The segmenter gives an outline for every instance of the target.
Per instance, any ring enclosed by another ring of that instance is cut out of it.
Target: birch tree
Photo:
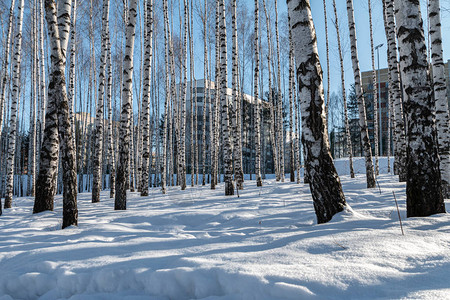
[[[231,141],[231,136],[229,118],[229,106],[227,96],[227,39],[225,13],[225,1],[221,0],[219,3],[220,23],[219,29],[220,29],[220,80],[220,87],[221,91],[220,98],[222,126],[223,146],[223,161],[225,172],[224,176],[225,190],[225,195],[234,195],[234,188],[232,179],[233,165]]]
[[[375,174],[379,176],[379,163],[378,159],[379,151],[379,146],[378,138],[382,139],[382,125],[380,122],[380,132],[378,129],[378,113],[382,114],[381,113],[381,105],[380,106],[380,112],[378,112],[378,90],[377,75],[375,67],[374,43],[373,38],[372,8],[371,0],[368,0],[369,18],[370,43],[371,50],[372,72],[373,94],[374,119],[374,141],[375,147],[374,145],[375,151]],[[382,148],[380,154],[382,156]],[[381,104],[381,98],[379,103]]]
[[[433,81],[434,94],[436,110],[436,127],[438,131],[438,138],[441,176],[443,193],[445,198],[450,198],[450,150],[449,111],[447,95],[447,90],[444,60],[443,59],[442,38],[441,29],[440,6],[440,0],[429,0],[429,24],[430,29],[429,33],[430,37]]]
[[[419,2],[411,0],[395,0],[395,15],[400,53],[400,66],[405,97],[404,106],[408,125],[407,130],[407,182],[406,186],[407,206],[407,217],[425,216],[445,212],[445,206],[442,191],[441,176],[439,168],[439,161],[435,122],[434,105],[431,83],[429,79],[427,57],[423,26]]]
[[[141,189],[141,196],[148,196],[149,166],[150,153],[151,149],[150,144],[150,135],[149,137],[150,129],[150,104],[151,66],[153,51],[152,47],[153,37],[153,0],[147,0],[147,8],[146,6],[147,15],[145,27],[146,34],[145,35],[145,45],[144,68],[144,79],[142,107],[143,119],[143,136],[142,170]]]
[[[16,150],[16,134],[18,110],[20,99],[20,73],[22,54],[22,31],[24,7],[24,0],[19,0],[16,32],[14,40],[15,44],[13,52],[12,65],[12,80],[11,103],[10,109],[9,132],[6,169],[6,188],[4,208],[11,208],[13,195],[14,171],[14,166]]]
[[[232,46],[232,90],[233,90],[232,94],[231,117],[233,132],[233,139],[234,165],[236,185],[239,190],[243,190],[243,185],[244,175],[240,158],[241,136],[240,126],[238,125],[240,122],[240,101],[238,87],[238,50],[237,33],[236,10],[236,0],[232,0]]]
[[[63,190],[63,221],[62,228],[77,224],[78,220],[77,199],[77,183],[72,124],[70,118],[68,97],[66,91],[65,69],[66,61],[66,54],[70,30],[72,1],[67,0],[58,4],[58,8],[53,0],[45,0],[45,12],[51,50],[51,67],[46,117],[43,144],[41,149],[39,174],[36,184],[36,193],[34,209],[34,213],[53,208],[53,199],[56,187],[56,172],[58,164],[58,146],[60,147],[61,155],[62,177],[64,183]]]
[[[168,33],[169,29],[168,14],[167,0],[163,0],[164,27],[164,31],[165,67],[165,93],[164,116],[163,128],[162,155],[161,182],[161,189],[163,194],[166,194],[167,174],[167,133],[168,125],[167,127],[168,119],[168,108],[170,101],[169,66],[169,38]]]
[[[366,170],[367,187],[372,188],[376,187],[376,183],[374,174],[374,170],[372,158],[372,154],[368,131],[364,94],[363,93],[361,79],[361,75],[357,50],[357,45],[356,32],[353,7],[353,0],[347,0],[347,10],[349,30],[351,49],[352,63],[355,81],[355,87],[359,113],[359,122],[362,142],[364,151]]]
[[[349,157],[349,167],[351,178],[355,177],[353,166],[353,153],[351,137],[348,116],[347,101],[345,80],[344,65],[343,53],[341,43],[340,33],[339,22],[336,5],[336,1],[333,0],[333,6],[335,18],[335,27],[337,36],[338,48],[340,62],[341,84],[344,109],[344,117],[346,138],[348,155]]]
[[[262,186],[261,169],[261,150],[260,139],[261,141],[260,132],[261,128],[260,113],[260,109],[258,89],[259,71],[259,66],[260,62],[259,59],[259,0],[255,0],[255,21],[254,44],[254,52],[255,58],[254,73],[254,102],[255,128],[254,140],[255,148],[255,170],[256,182],[258,187]]]
[[[101,53],[99,75],[98,97],[96,114],[95,125],[95,151],[93,165],[93,177],[92,200],[93,203],[100,201],[100,194],[102,187],[102,168],[103,146],[103,140],[104,102],[106,79],[106,62],[108,42],[109,20],[109,8],[110,0],[103,0],[102,30]]]
[[[119,156],[116,179],[115,210],[126,210],[126,202],[127,198],[126,191],[126,183],[129,179],[127,169],[130,157],[130,134],[131,118],[130,114],[132,110],[132,91],[133,69],[133,58],[135,34],[135,28],[137,12],[137,0],[131,0],[127,15],[128,15],[126,30],[126,34],[125,55],[123,61],[124,66],[123,71],[122,100],[119,141]]]
[[[393,99],[394,125],[394,141],[395,157],[394,172],[397,171],[400,182],[406,182],[406,147],[405,124],[403,115],[402,94],[400,80],[399,65],[397,55],[396,26],[394,16],[394,4],[393,0],[383,0],[383,5],[385,21],[385,26],[388,48],[388,61],[390,77],[389,86],[390,93]]]
[[[331,155],[326,127],[322,73],[318,54],[316,37],[309,0],[288,0],[287,2],[296,60],[297,67],[296,71],[301,101],[302,121],[305,125],[303,133],[303,143],[306,153],[306,167],[310,181],[310,187],[318,223],[328,222],[337,213],[343,210],[346,204],[340,180],[333,163]]]
[[[278,132],[277,136],[278,142],[277,142],[279,149],[279,160],[280,168],[279,170],[282,183],[285,179],[285,174],[284,151],[284,130],[283,107],[283,100],[281,92],[281,81],[280,50],[279,36],[278,23],[278,19],[277,0],[275,0],[275,29],[276,33],[277,55],[277,81],[278,85],[277,96],[278,128]]]
[[[328,122],[329,118],[328,118],[330,99],[330,70],[329,49],[329,44],[328,29],[327,8],[326,4],[326,0],[323,0],[324,16],[325,33],[326,43],[326,54],[327,74],[327,81],[326,102],[326,110],[327,128],[328,126]]]
[[[110,198],[115,198],[115,172],[116,168],[115,163],[114,131],[115,131],[113,122],[112,103],[112,88],[113,84],[112,80],[113,74],[112,70],[111,53],[111,47],[110,34],[108,31],[108,35],[107,60],[108,73],[107,80],[107,92],[106,90],[107,95],[108,115],[108,135],[107,139],[109,163],[110,169],[110,181],[109,179],[110,187]]]
[[[8,79],[8,70],[10,55],[10,50],[12,30],[15,4],[15,0],[11,0],[11,5],[10,9],[8,27],[6,37],[5,48],[2,72],[1,71],[0,94],[0,134],[2,133],[3,125],[3,112],[5,101],[6,90]]]

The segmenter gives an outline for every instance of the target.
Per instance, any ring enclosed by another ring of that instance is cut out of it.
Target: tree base
[[[234,195],[234,186],[232,182],[225,182],[225,196],[230,196]]]

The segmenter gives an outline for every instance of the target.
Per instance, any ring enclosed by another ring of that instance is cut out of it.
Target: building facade
[[[209,92],[210,98],[209,103],[214,103],[215,95],[215,83],[204,79],[194,81],[193,92],[191,96],[191,82],[187,82],[186,99],[186,135],[187,171],[190,172],[191,166],[191,148],[190,146],[191,132],[194,131],[194,144],[198,151],[198,159],[200,171],[203,166],[202,152],[204,148],[202,137],[203,137],[203,125],[206,121],[206,139],[207,155],[206,168],[209,173],[210,135],[210,129],[209,106],[206,106],[206,117],[203,113],[203,105]],[[253,96],[243,93],[239,95],[240,97],[242,111],[241,118],[242,123],[241,127],[242,151],[244,173],[248,174],[254,172],[255,161],[254,132],[255,120],[254,115],[255,105],[257,100],[262,110],[262,117],[263,125],[261,134],[263,163],[266,166],[261,169],[273,173],[272,153],[269,136],[270,120],[270,111],[271,105],[266,101],[259,99],[255,100]],[[194,112],[196,112],[197,124],[197,128],[191,129],[191,98],[197,97],[194,103]],[[230,102],[232,101],[232,89],[227,88],[227,97]],[[221,157],[219,154],[219,168],[221,164]]]
[[[381,141],[379,137],[380,155],[387,155],[388,128],[389,112],[388,98],[389,96],[388,90],[389,86],[388,79],[388,68],[385,68],[377,70],[377,80],[379,88],[378,95],[379,93],[378,102],[378,111],[382,113],[378,117],[378,127],[381,133]],[[374,92],[372,76],[372,71],[362,72],[362,79],[363,89],[365,96],[369,134],[372,146],[372,150],[374,150],[374,117],[373,92]],[[447,86],[447,97],[450,104],[450,87],[449,60],[445,65],[445,71]],[[392,139],[391,137],[391,150],[392,148]],[[381,118],[381,125],[380,122],[380,116]],[[381,111],[380,108],[380,103],[381,105]],[[392,130],[390,134],[392,135]]]

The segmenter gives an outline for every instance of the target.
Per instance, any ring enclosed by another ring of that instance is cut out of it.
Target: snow
[[[317,225],[308,186],[289,182],[277,183],[273,178],[265,180],[263,188],[257,188],[255,182],[247,180],[240,196],[224,197],[222,183],[213,192],[208,186],[189,188],[183,192],[176,188],[168,188],[168,195],[162,195],[158,189],[152,189],[149,197],[141,197],[136,193],[130,193],[127,211],[113,211],[113,199],[108,198],[109,192],[103,192],[100,203],[92,204],[88,193],[79,194],[79,226],[61,230],[61,196],[57,197],[55,211],[32,215],[33,198],[15,198],[12,209],[6,209],[0,219],[0,300],[21,299],[130,299],[358,299],[450,299],[450,218],[447,213],[424,218],[406,218],[405,205],[405,183],[398,183],[397,177],[386,173],[386,159],[382,159],[377,189],[365,189],[364,158],[355,158],[356,179],[348,177],[348,160],[336,160],[349,207],[326,224]],[[393,195],[393,190],[397,198],[405,232],[402,237]]]

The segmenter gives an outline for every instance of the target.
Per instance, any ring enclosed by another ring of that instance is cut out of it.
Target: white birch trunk
[[[371,50],[372,72],[373,94],[374,119],[374,131],[375,165],[375,175],[379,176],[379,163],[378,159],[379,151],[379,145],[378,138],[382,139],[382,124],[383,123],[379,124],[381,130],[379,132],[378,125],[378,113],[382,114],[381,113],[381,99],[378,99],[378,91],[377,73],[375,67],[374,43],[373,38],[372,8],[371,1],[372,0],[368,0],[369,18],[370,40]],[[380,112],[378,112],[378,100],[380,101]],[[380,151],[380,155],[382,155],[382,148]]]
[[[348,115],[346,89],[345,81],[344,64],[343,53],[341,43],[340,35],[339,22],[336,5],[336,1],[333,0],[333,6],[335,18],[335,27],[337,36],[338,48],[340,62],[341,84],[342,93],[344,109],[344,117],[346,137],[347,146],[349,161],[349,169],[351,178],[355,177],[353,165],[353,152],[352,145]]]
[[[11,104],[10,111],[11,109],[9,124],[9,133],[6,169],[6,187],[4,208],[11,208],[12,206],[14,175],[14,164],[16,152],[16,140],[17,136],[16,132],[18,111],[20,100],[20,73],[22,54],[22,30],[24,6],[24,0],[19,0],[16,34],[14,39],[15,43],[12,61],[12,79]]]
[[[227,36],[226,31],[225,8],[225,1],[221,0],[219,3],[220,21],[220,38],[220,87],[221,91],[220,98],[222,126],[221,134],[223,139],[223,162],[225,171],[224,175],[225,191],[225,195],[234,195],[234,187],[232,179],[233,167],[233,159],[231,141],[231,128],[229,120],[229,102],[227,98]]]
[[[278,19],[277,0],[275,0],[275,29],[276,33],[277,55],[277,81],[278,85],[277,96],[277,101],[278,123],[278,133],[277,135],[279,151],[279,158],[280,170],[281,182],[284,182],[285,178],[285,172],[284,149],[284,130],[283,107],[283,100],[281,90],[281,77],[280,54],[280,49],[278,23]]]
[[[241,137],[240,127],[238,126],[239,120],[240,111],[240,107],[239,103],[240,101],[238,89],[238,51],[237,34],[236,11],[236,0],[233,0],[231,4],[232,6],[232,50],[232,80],[233,100],[231,105],[232,109],[231,117],[233,134],[233,148],[235,177],[236,185],[239,190],[243,190],[243,180],[244,174],[242,168],[239,150],[241,142]]]
[[[430,36],[433,81],[434,94],[436,110],[436,125],[438,137],[441,176],[443,193],[445,198],[450,198],[450,148],[449,113],[445,68],[443,56],[441,26],[440,9],[440,0],[429,0],[429,24],[430,29],[429,34]]]
[[[95,140],[93,168],[93,177],[92,200],[93,203],[100,202],[100,193],[102,189],[102,172],[103,150],[103,138],[104,106],[104,97],[106,93],[105,87],[106,83],[106,74],[107,62],[106,60],[108,43],[109,19],[109,8],[110,0],[103,0],[102,30],[101,53],[99,74],[98,75],[99,79],[98,96],[95,125]]]
[[[332,160],[326,128],[324,97],[321,68],[318,54],[316,36],[311,13],[309,0],[287,0],[290,19],[290,27],[292,31],[297,67],[296,74],[300,91],[302,122],[304,124],[303,143],[306,153],[306,167],[309,175],[311,191],[318,223],[328,222],[337,213],[343,210],[346,204],[340,181]]]
[[[169,68],[169,46],[168,42],[169,38],[168,33],[169,29],[168,14],[167,0],[163,0],[164,26],[164,33],[165,55],[165,94],[164,115],[163,130],[162,153],[162,157],[161,180],[161,189],[163,194],[167,193],[166,192],[167,176],[167,144],[168,114],[169,111],[168,108],[170,101],[170,90],[169,75],[170,77]]]
[[[261,156],[260,133],[261,129],[260,118],[260,105],[258,100],[259,96],[258,92],[259,68],[259,12],[259,0],[255,0],[255,20],[254,43],[255,50],[254,55],[255,55],[254,78],[254,97],[255,105],[254,103],[255,111],[254,110],[255,118],[255,132],[254,136],[255,150],[255,170],[256,182],[258,187],[262,186],[261,169]]]
[[[3,111],[5,103],[6,88],[8,81],[8,70],[10,55],[10,50],[12,30],[15,4],[15,0],[11,0],[11,4],[9,16],[8,28],[6,38],[3,66],[1,74],[2,78],[0,84],[0,136],[3,129]],[[1,202],[0,205],[1,207]]]
[[[399,65],[397,57],[396,27],[394,17],[394,0],[383,0],[384,13],[385,19],[385,28],[388,44],[388,59],[390,78],[389,86],[390,92],[393,98],[394,124],[394,142],[395,156],[394,171],[398,173],[400,182],[406,182],[406,147],[405,124],[403,114],[402,93],[400,81]]]
[[[143,8],[147,11],[146,25],[145,44],[144,69],[143,95],[142,106],[143,122],[142,126],[143,130],[143,139],[142,166],[141,189],[141,196],[148,196],[149,182],[149,162],[151,149],[150,136],[150,94],[152,58],[153,52],[152,46],[153,38],[153,0],[147,0],[147,7]]]
[[[408,127],[407,128],[407,171],[406,200],[408,217],[425,216],[445,212],[445,206],[442,191],[441,176],[439,168],[439,158],[435,122],[434,103],[431,84],[429,78],[427,57],[423,26],[419,2],[412,0],[395,0],[395,12],[400,53],[400,66],[405,98],[404,104]]]
[[[122,102],[122,107],[120,123],[119,146],[119,156],[116,179],[115,210],[126,210],[126,202],[127,198],[126,191],[126,183],[129,179],[127,177],[128,173],[126,170],[129,164],[130,150],[130,134],[131,118],[130,114],[132,110],[132,91],[133,69],[133,58],[135,34],[135,28],[137,12],[137,0],[131,0],[128,12],[128,19],[126,29],[126,38],[125,55],[123,61],[124,66],[123,71]]]
[[[376,183],[374,174],[374,170],[372,158],[372,154],[367,124],[365,102],[362,86],[357,49],[357,42],[353,6],[353,0],[347,0],[347,11],[348,19],[352,61],[355,83],[355,88],[359,111],[359,120],[361,136],[364,152],[366,168],[367,188],[376,188]]]

